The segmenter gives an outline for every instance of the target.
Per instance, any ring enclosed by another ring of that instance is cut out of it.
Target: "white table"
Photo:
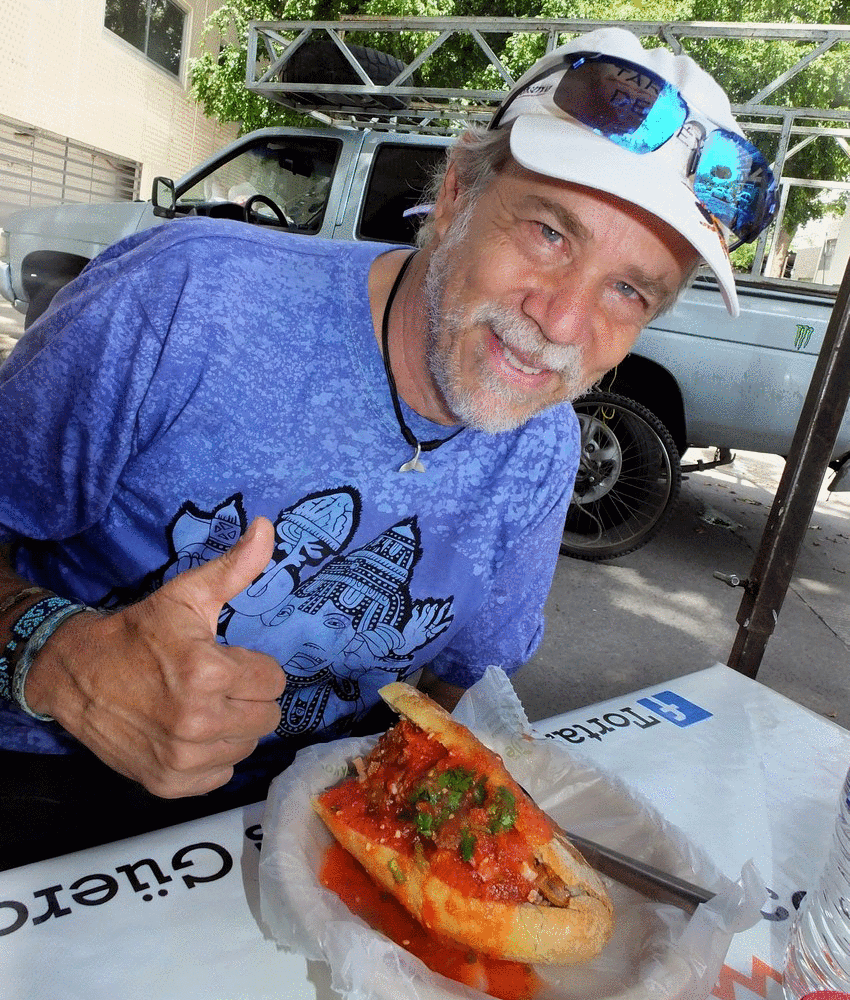
[[[326,967],[280,951],[259,926],[257,865],[263,806],[259,804],[0,874],[0,995],[8,1000],[259,1000],[333,999]],[[733,879],[752,858],[772,894],[762,922],[734,938],[715,994],[720,1000],[779,999],[782,956],[796,894],[810,886],[823,863],[831,833],[839,788],[850,759],[850,733],[724,666],[717,666],[537,724],[539,734],[553,734],[618,774],[709,855],[718,868]]]

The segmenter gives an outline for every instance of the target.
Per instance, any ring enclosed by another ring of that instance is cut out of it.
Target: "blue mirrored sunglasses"
[[[700,123],[700,129],[692,130],[693,152],[686,170],[687,179],[704,211],[737,237],[736,245],[754,240],[769,224],[776,208],[776,182],[762,152],[737,133],[724,129],[697,111],[691,109],[679,91],[660,76],[633,62],[604,54],[588,52],[567,55],[563,64],[544,71],[507,99],[494,116],[489,128],[498,128],[514,101],[521,95],[545,95],[564,113],[630,152],[643,154],[655,151],[679,133],[688,122]],[[546,79],[560,77],[550,88],[545,86]]]

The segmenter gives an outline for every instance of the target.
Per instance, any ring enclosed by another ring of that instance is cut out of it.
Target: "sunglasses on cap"
[[[765,158],[758,149],[740,135],[722,127],[688,105],[678,89],[644,66],[614,56],[588,52],[565,55],[563,64],[544,71],[506,99],[489,124],[492,130],[501,126],[508,111],[508,121],[522,113],[521,106],[513,106],[519,98],[547,98],[562,112],[631,153],[644,154],[656,151],[676,135],[693,148],[684,172],[704,214],[721,224],[737,238],[734,247],[753,240],[770,224],[776,205],[776,183]]]

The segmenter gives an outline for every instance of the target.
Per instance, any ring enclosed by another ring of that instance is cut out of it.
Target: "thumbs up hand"
[[[138,603],[110,615],[78,614],[59,627],[34,660],[27,682],[26,697],[33,710],[50,715],[113,769],[145,786],[152,793],[167,798],[206,793],[230,780],[234,764],[248,756],[263,736],[275,730],[281,716],[276,700],[284,690],[285,676],[279,664],[270,656],[246,649],[221,645],[215,638],[221,606],[249,585],[271,560],[275,529],[266,518],[257,518],[234,547],[216,559],[181,574]]]

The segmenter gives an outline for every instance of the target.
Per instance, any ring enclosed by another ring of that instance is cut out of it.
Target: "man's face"
[[[439,242],[430,260],[426,286],[430,316],[429,367],[449,418],[490,433],[512,429],[552,405],[576,397],[626,356],[644,325],[674,296],[697,254],[676,232],[654,217],[609,195],[538,175],[517,167],[497,176],[473,205],[465,207],[450,171],[434,214]]]

